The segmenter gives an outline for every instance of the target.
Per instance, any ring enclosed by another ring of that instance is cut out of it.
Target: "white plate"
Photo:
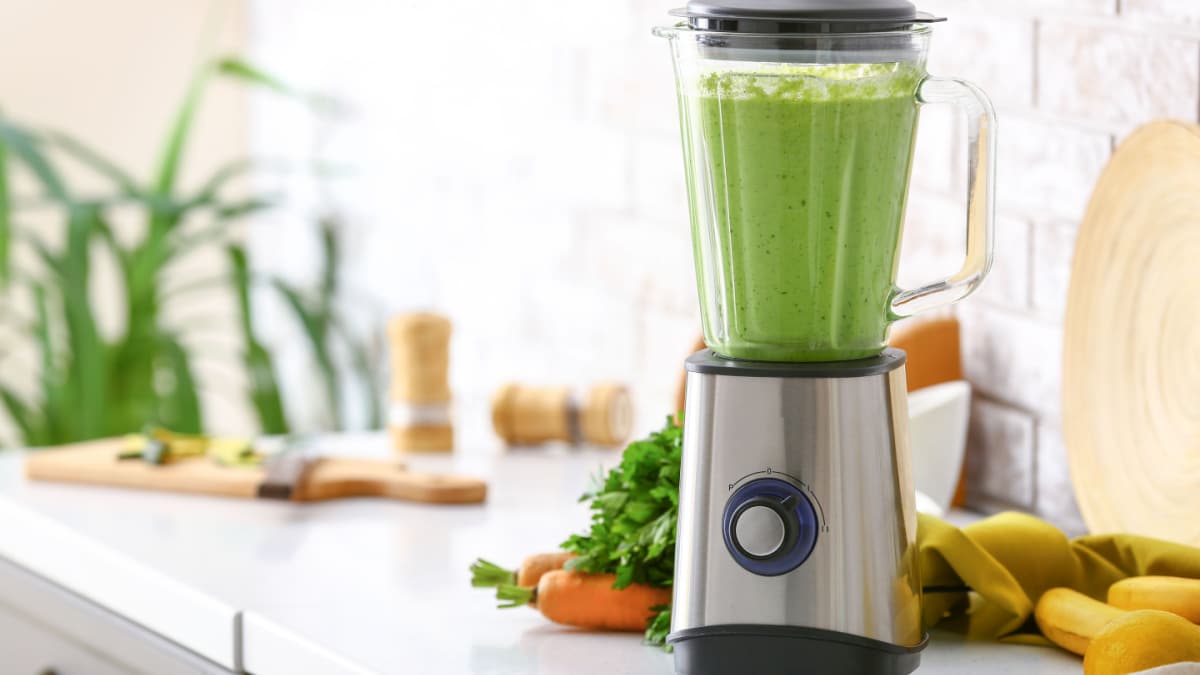
[[[953,381],[920,389],[909,394],[908,404],[910,419],[910,443],[915,485],[918,492],[928,496],[943,512],[949,509],[961,475],[970,411],[970,385],[964,381]]]

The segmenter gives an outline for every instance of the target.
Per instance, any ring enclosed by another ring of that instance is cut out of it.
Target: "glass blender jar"
[[[996,120],[990,102],[977,87],[961,80],[930,76],[924,71],[932,24],[939,20],[900,0],[699,0],[671,13],[687,21],[653,31],[670,42],[675,69],[698,289],[706,344],[722,357],[773,362],[843,361],[877,356],[884,349],[891,321],[962,299],[979,285],[991,265]],[[969,150],[966,260],[958,273],[913,289],[899,289],[895,282],[919,107],[943,102],[957,105],[966,112]]]

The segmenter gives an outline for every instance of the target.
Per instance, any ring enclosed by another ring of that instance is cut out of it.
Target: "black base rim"
[[[679,675],[727,675],[731,673],[753,673],[757,675],[791,675],[808,673],[823,675],[909,675],[920,665],[920,653],[929,641],[926,634],[917,646],[908,647],[840,632],[812,628],[771,625],[737,624],[701,627],[672,632],[666,641],[674,646],[675,671]]]
[[[906,354],[901,350],[889,347],[876,356],[845,361],[807,362],[773,362],[736,359],[720,355],[707,348],[691,355],[685,362],[685,369],[689,372],[711,375],[727,375],[741,377],[793,378],[808,379],[851,378],[879,375],[893,371],[905,364]]]

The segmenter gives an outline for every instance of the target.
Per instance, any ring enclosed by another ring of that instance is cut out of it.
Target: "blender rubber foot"
[[[735,673],[762,675],[793,675],[807,673],[823,675],[909,675],[920,665],[920,653],[929,641],[926,635],[917,646],[907,647],[839,632],[801,627],[770,625],[739,624],[702,627],[673,632],[666,640],[674,647],[674,662],[676,675],[729,675]]]

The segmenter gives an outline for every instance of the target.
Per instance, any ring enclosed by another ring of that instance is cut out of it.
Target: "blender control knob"
[[[766,558],[777,552],[784,543],[786,527],[783,515],[770,505],[761,503],[749,503],[734,516],[733,536],[738,546],[748,555],[755,558]]]
[[[818,519],[814,506],[806,494],[791,482],[775,478],[763,478],[746,483],[732,495],[726,505],[724,519],[724,539],[730,554],[741,567],[755,574],[766,576],[775,576],[789,572],[804,563],[815,548],[818,531]]]

